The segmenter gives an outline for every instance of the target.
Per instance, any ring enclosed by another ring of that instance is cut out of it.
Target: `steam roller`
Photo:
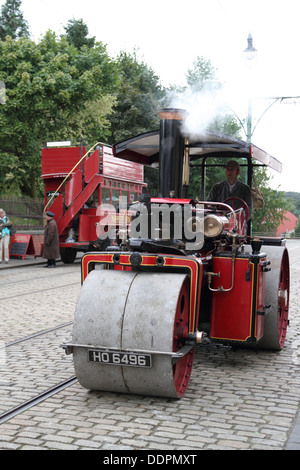
[[[80,384],[88,389],[110,392],[156,396],[177,399],[183,397],[190,381],[196,345],[206,336],[208,341],[239,348],[278,350],[283,349],[287,333],[289,302],[289,256],[283,238],[252,236],[250,209],[245,201],[233,196],[222,201],[195,200],[188,197],[188,177],[189,161],[202,159],[203,195],[205,187],[206,159],[210,156],[230,159],[239,157],[247,168],[249,187],[252,179],[254,160],[277,169],[280,163],[256,147],[228,136],[210,133],[205,138],[186,136],[183,132],[183,112],[171,109],[160,112],[161,125],[160,131],[147,133],[116,145],[114,149],[115,156],[153,164],[159,163],[159,197],[153,197],[147,192],[141,194],[138,200],[118,209],[111,219],[105,215],[101,221],[109,234],[111,221],[120,221],[115,230],[113,243],[104,251],[86,253],[81,260],[82,285],[75,313],[72,342],[62,345],[68,354],[73,354],[75,372]]]
[[[152,395],[175,398],[181,398],[187,389],[192,368],[194,352],[194,347],[182,356],[176,354],[182,347],[183,339],[187,337],[189,301],[189,283],[186,274],[177,274],[134,272],[129,272],[101,269],[96,269],[87,276],[80,293],[74,319],[73,342],[78,345],[89,345],[89,361],[86,348],[76,347],[73,352],[75,372],[80,383],[84,388],[113,392]],[[152,365],[147,361],[151,355]]]

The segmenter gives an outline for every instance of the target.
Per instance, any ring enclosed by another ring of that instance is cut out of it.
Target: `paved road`
[[[190,454],[201,450],[246,449],[282,450],[300,448],[300,424],[297,420],[300,403],[300,378],[299,374],[300,352],[300,241],[290,241],[288,245],[291,259],[291,294],[290,323],[285,349],[279,353],[260,351],[236,350],[226,347],[207,343],[197,346],[192,378],[186,395],[179,401],[169,399],[86,391],[78,383],[6,422],[0,425],[0,449],[61,449],[68,450],[99,449],[108,451],[145,449],[150,452],[155,450],[180,451]],[[78,262],[71,266],[61,265],[55,270],[46,270],[40,265],[0,270],[1,301],[0,306],[0,345],[72,320],[80,287],[80,267]],[[34,391],[58,378],[57,383],[62,379],[62,369],[68,377],[72,371],[71,356],[65,356],[60,352],[59,343],[70,338],[70,328],[66,327],[57,336],[53,334],[23,343],[22,348],[15,346],[0,349],[0,400],[3,407],[22,400],[26,393],[26,400]],[[26,380],[20,379],[26,370]]]

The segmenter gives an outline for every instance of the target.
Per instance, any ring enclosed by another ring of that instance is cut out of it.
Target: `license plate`
[[[137,367],[144,367],[148,368],[152,367],[152,359],[150,354],[130,353],[118,351],[106,351],[95,349],[88,349],[88,358],[89,362],[122,366]]]

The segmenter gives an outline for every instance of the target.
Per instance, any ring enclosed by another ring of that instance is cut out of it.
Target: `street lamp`
[[[244,51],[247,61],[251,62],[256,58],[257,54],[257,48],[256,50],[253,46],[253,39],[251,34],[249,33],[247,40],[248,44],[247,48]]]
[[[253,46],[253,39],[251,34],[249,33],[247,40],[248,44],[247,48],[244,51],[245,57],[249,65],[251,66],[255,60],[257,55],[257,51]],[[248,106],[247,127],[247,142],[249,143],[251,142],[252,130],[252,100],[251,95],[248,99]]]
[[[251,143],[252,134],[253,134],[258,124],[262,118],[266,113],[275,103],[279,102],[281,103],[287,100],[295,100],[290,104],[299,104],[300,96],[288,96],[274,97],[262,98],[265,99],[271,100],[271,104],[266,108],[262,114],[257,120],[255,125],[252,130],[252,98],[251,93],[249,93],[248,102],[247,128],[247,130],[244,129],[247,137],[247,142]],[[244,57],[248,63],[249,69],[251,69],[256,60],[257,56],[257,50],[253,46],[253,39],[251,34],[249,33],[247,40],[248,44],[247,48],[243,51],[244,53]]]

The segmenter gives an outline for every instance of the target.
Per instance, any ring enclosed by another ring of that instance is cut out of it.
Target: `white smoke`
[[[230,112],[223,90],[217,90],[214,88],[206,88],[205,90],[197,91],[189,88],[172,98],[171,107],[187,110],[187,115],[184,121],[183,128],[183,132],[191,136],[203,135],[208,128],[214,121],[217,118],[221,118]]]

